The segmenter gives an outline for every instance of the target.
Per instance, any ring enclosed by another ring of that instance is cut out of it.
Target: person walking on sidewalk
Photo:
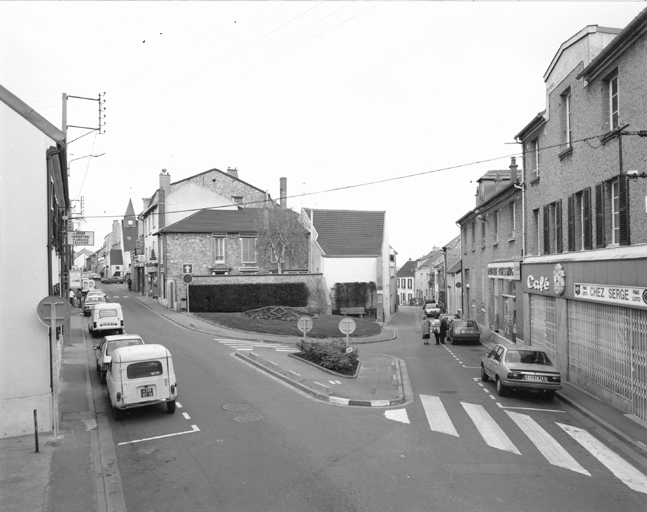
[[[438,320],[438,315],[436,315],[431,323],[432,331],[435,337],[436,343],[434,344],[439,345],[440,343],[440,327],[441,323],[439,319]],[[444,345],[444,340],[443,343]]]
[[[431,323],[429,319],[425,315],[422,320],[422,334],[423,344],[425,345],[429,345],[430,334],[431,330]]]
[[[128,291],[131,291],[132,281],[130,277],[127,280],[128,287]]]
[[[445,344],[446,332],[447,334],[448,326],[447,321],[445,316],[443,316],[440,320],[440,340],[441,344]]]

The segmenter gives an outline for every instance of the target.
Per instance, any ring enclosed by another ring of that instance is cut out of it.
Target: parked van
[[[89,278],[83,278],[82,281],[82,285],[81,290],[83,295],[87,294],[89,290],[91,290],[95,289],[96,284],[94,280]]]
[[[123,415],[123,411],[127,409],[165,403],[169,414],[174,414],[178,392],[178,388],[171,355],[169,351],[164,346],[156,344],[121,347],[113,350],[106,377],[107,388],[113,410],[115,420],[120,421]]]
[[[111,332],[117,334],[124,334],[124,322],[122,309],[119,303],[96,303],[90,311],[88,323],[88,330],[93,337]]]

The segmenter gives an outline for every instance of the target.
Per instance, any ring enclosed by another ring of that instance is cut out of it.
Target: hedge
[[[189,307],[191,312],[239,312],[271,306],[308,307],[309,293],[306,283],[277,283],[273,284],[265,283],[247,284],[193,285],[189,287]]]

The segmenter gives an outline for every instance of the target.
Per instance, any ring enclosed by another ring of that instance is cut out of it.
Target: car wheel
[[[167,402],[167,412],[168,414],[172,414],[174,413],[176,408],[176,404],[174,400],[173,401]]]
[[[500,379],[497,376],[496,382],[496,386],[497,394],[500,396],[506,396],[507,392],[507,388],[502,384]]]
[[[117,421],[121,421],[123,417],[123,411],[120,409],[113,406],[113,411],[114,419]]]
[[[483,365],[481,365],[481,379],[483,382],[487,382],[490,380],[485,370]]]
[[[100,370],[99,374],[100,380],[100,381],[102,384],[106,384],[106,377],[107,371],[105,370]]]

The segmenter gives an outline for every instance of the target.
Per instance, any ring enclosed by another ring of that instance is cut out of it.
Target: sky
[[[94,232],[94,250],[100,248],[115,219],[123,218],[130,199],[137,214],[159,185],[159,172],[167,168],[173,182],[213,169],[238,168],[239,178],[279,199],[280,178],[287,178],[288,205],[295,210],[311,208],[385,211],[390,244],[397,252],[398,267],[458,237],[457,220],[475,207],[476,181],[490,169],[506,169],[521,150],[514,137],[546,106],[544,74],[561,44],[589,24],[623,29],[647,4],[643,2],[233,2],[13,2],[0,2],[0,83],[56,126],[62,128],[64,94],[88,99],[68,98],[66,124],[88,128],[68,128],[70,191],[77,216],[84,214],[76,229]],[[105,133],[98,133],[99,95],[104,95]]]

